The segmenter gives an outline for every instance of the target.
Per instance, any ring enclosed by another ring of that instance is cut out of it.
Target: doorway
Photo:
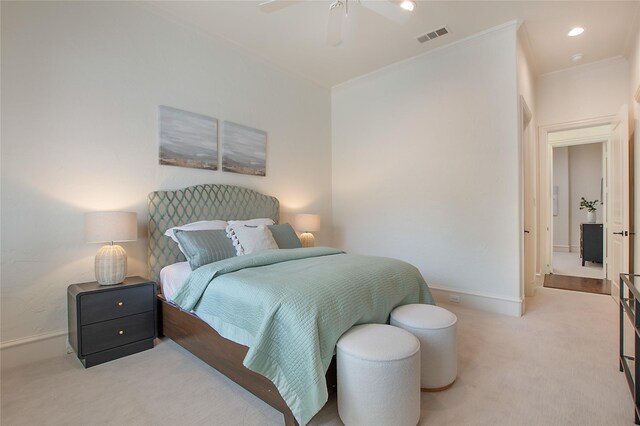
[[[608,186],[607,173],[607,153],[609,141],[611,137],[611,125],[603,125],[554,131],[547,134],[547,140],[551,149],[551,207],[550,236],[552,244],[550,269],[545,276],[543,286],[548,287],[610,295],[611,287],[606,277],[606,248],[607,190]]]
[[[568,146],[583,143],[596,143],[605,140],[606,156],[603,167],[603,199],[607,208],[603,210],[603,242],[604,246],[603,267],[606,278],[611,288],[611,295],[616,301],[619,295],[618,277],[620,272],[630,272],[630,238],[635,236],[630,226],[630,217],[633,213],[629,190],[633,185],[629,171],[633,169],[629,164],[633,159],[629,154],[628,123],[628,107],[625,103],[615,115],[607,116],[571,122],[541,126],[538,130],[539,150],[539,169],[540,189],[538,246],[541,262],[540,276],[544,277],[553,272],[553,215],[552,204],[553,184],[552,180],[553,158],[553,148],[557,146]],[[593,129],[601,126],[610,129],[601,135],[586,135],[571,142],[554,140],[548,136],[567,130]]]
[[[603,260],[604,256],[603,231],[605,205],[604,204],[604,174],[605,142],[600,142],[553,147],[553,262],[552,274],[592,278],[604,278]]]

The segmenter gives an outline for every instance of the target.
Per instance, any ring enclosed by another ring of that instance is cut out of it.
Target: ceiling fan
[[[413,0],[332,0],[329,6],[327,32],[327,44],[334,46],[339,46],[342,42],[342,31],[344,19],[348,16],[350,4],[356,3],[384,17],[403,25],[410,18],[410,12],[414,10],[417,3]],[[259,4],[260,10],[266,13],[271,13],[302,1],[272,0],[268,0]]]

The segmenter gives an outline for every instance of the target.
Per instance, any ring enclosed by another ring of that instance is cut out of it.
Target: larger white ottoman
[[[419,339],[421,347],[421,387],[423,391],[438,391],[446,389],[454,383],[457,373],[457,356],[456,329],[457,317],[446,309],[432,305],[420,304],[409,304],[397,308],[392,311],[390,318],[390,324],[409,331]]]
[[[375,324],[365,324],[352,327],[338,340],[336,357],[337,367],[337,399],[339,416],[346,425],[377,425],[416,426],[420,417],[420,344],[417,338],[407,331],[389,325]]]

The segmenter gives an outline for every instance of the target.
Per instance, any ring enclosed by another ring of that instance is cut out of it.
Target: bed
[[[207,283],[196,296],[191,297],[193,303],[179,303],[182,308],[169,301],[159,291],[160,333],[170,338],[219,371],[282,413],[285,425],[308,422],[314,411],[301,414],[301,409],[278,377],[267,374],[272,370],[287,367],[278,364],[261,369],[247,360],[256,358],[256,353],[266,354],[267,363],[279,356],[273,352],[279,350],[272,334],[265,338],[273,348],[262,347],[255,349],[251,339],[229,338],[228,328],[212,327],[217,324],[207,315],[205,297],[208,292],[232,287],[234,294],[213,294],[207,301],[225,307],[221,300],[233,307],[235,293],[241,294],[248,275],[253,275],[253,285],[247,292],[260,292],[263,287],[285,285],[282,305],[286,307],[289,298],[299,301],[292,304],[306,303],[305,297],[286,293],[291,286],[309,279],[296,278],[295,270],[303,270],[307,273],[317,267],[336,269],[336,274],[349,275],[347,262],[364,262],[364,257],[357,257],[327,248],[276,250],[248,255],[203,266],[193,271],[186,283],[197,289],[200,283]],[[226,185],[199,185],[175,191],[159,191],[149,194],[149,265],[152,278],[159,282],[161,268],[186,260],[172,239],[164,237],[164,232],[171,227],[206,219],[241,220],[256,218],[270,218],[277,223],[279,218],[279,203],[277,199],[246,188]],[[407,283],[404,293],[386,299],[372,290],[363,289],[362,283],[354,281],[353,286],[359,293],[357,305],[362,305],[361,312],[372,308],[363,299],[377,300],[379,312],[359,316],[358,322],[386,322],[391,309],[399,304],[419,302],[431,303],[431,297],[424,281],[415,268],[405,264],[408,271],[394,271],[390,276],[415,279],[417,283]],[[304,351],[293,357],[293,364],[311,363],[324,375],[323,380],[309,379],[309,388],[320,388],[318,401],[326,401],[326,393],[335,388],[335,362],[331,360],[334,346],[329,346],[330,352],[324,347],[321,363],[307,360]],[[338,337],[325,338],[295,329],[290,335],[299,335],[306,341],[326,341],[335,343]],[[285,324],[286,317],[272,319],[276,324],[267,328],[290,330],[297,325]],[[322,299],[315,302],[320,306],[340,306],[341,301],[326,301],[326,291]],[[317,286],[317,281],[328,269],[319,269],[311,284],[303,284],[323,289],[324,284]],[[379,258],[373,263],[398,262],[390,259]],[[280,360],[289,357],[290,344]],[[386,286],[397,292],[395,283]],[[283,275],[277,275],[282,268],[287,272]],[[362,279],[379,280],[365,275]],[[366,295],[363,291],[371,291],[371,298]],[[227,275],[217,276],[221,269]],[[278,301],[278,310],[284,310]],[[330,320],[339,315],[332,313]],[[228,309],[236,313],[240,309]],[[311,305],[297,309],[308,309]],[[369,268],[361,265],[360,270]]]

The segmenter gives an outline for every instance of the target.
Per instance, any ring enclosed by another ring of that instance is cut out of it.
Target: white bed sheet
[[[160,283],[162,292],[166,300],[171,301],[178,290],[184,283],[188,277],[192,272],[188,262],[185,261],[169,265],[161,269],[160,274]]]

